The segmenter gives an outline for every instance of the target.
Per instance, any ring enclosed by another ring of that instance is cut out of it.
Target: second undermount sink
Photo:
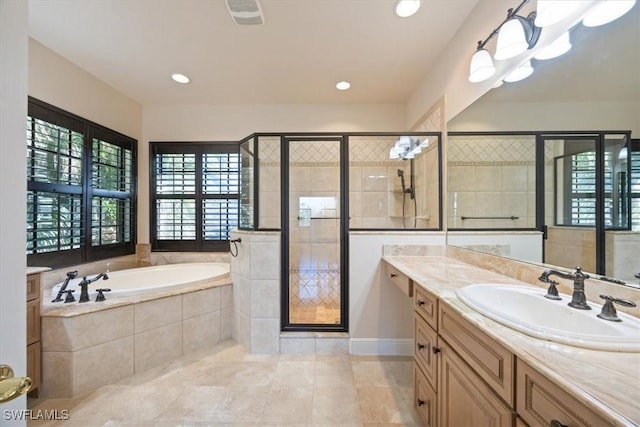
[[[537,338],[574,346],[599,350],[629,352],[640,352],[640,319],[618,312],[621,322],[607,321],[596,317],[603,306],[589,302],[593,310],[580,310],[568,307],[567,302],[571,300],[571,296],[560,294],[562,301],[555,301],[544,298],[546,291],[539,287],[497,284],[473,284],[458,290],[455,294],[468,306],[478,312],[506,326]]]

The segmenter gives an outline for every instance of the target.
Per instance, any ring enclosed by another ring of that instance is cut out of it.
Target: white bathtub
[[[108,288],[112,290],[104,295],[108,298],[116,296],[128,296],[167,290],[185,286],[202,284],[220,278],[230,273],[230,263],[208,263],[187,263],[137,268],[108,272],[108,280],[100,280],[89,284],[89,298],[94,301],[97,294],[96,289]],[[74,297],[77,301],[80,296],[80,290],[79,283],[83,280],[81,275],[75,279],[71,280],[66,288],[75,290]],[[63,283],[59,283],[52,287],[51,300],[55,298]],[[97,275],[92,274],[87,276],[90,280]]]

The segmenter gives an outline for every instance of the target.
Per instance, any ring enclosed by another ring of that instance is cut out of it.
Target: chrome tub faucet
[[[573,289],[572,300],[567,304],[571,307],[583,310],[590,310],[591,308],[587,303],[587,302],[584,290],[584,281],[590,278],[590,276],[582,271],[581,267],[579,265],[574,273],[568,273],[550,269],[545,270],[539,278],[538,278],[541,282],[554,284],[550,277],[554,275],[566,279],[573,280]]]

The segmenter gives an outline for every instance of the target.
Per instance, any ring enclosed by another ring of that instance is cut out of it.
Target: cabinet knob
[[[390,277],[393,278],[397,277],[397,274],[393,273],[390,273]]]
[[[425,302],[421,300],[417,300],[417,304],[420,306],[422,306],[426,303]]]
[[[417,405],[419,406],[423,406],[425,403],[426,402],[420,399],[417,399]]]
[[[441,349],[437,347],[433,346],[435,347],[432,347],[433,354],[437,354],[441,352]]]
[[[568,427],[567,425],[563,424],[559,421],[554,419],[554,420],[551,421],[549,425],[551,427]]]
[[[417,343],[417,346],[418,350],[421,350],[425,348],[425,345],[421,344],[422,343]]]

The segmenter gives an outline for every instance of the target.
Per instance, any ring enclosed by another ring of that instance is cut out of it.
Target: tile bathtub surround
[[[137,373],[145,371],[184,355],[213,345],[231,337],[232,309],[232,295],[231,284],[226,284],[155,299],[106,308],[77,315],[70,315],[74,307],[53,308],[65,314],[56,316],[46,315],[42,317],[43,344],[42,348],[43,368],[42,395],[50,397],[71,397],[86,393]]]
[[[461,258],[466,255],[477,262],[485,261],[487,266],[492,266],[490,258],[505,270],[510,262],[512,275],[496,273],[494,264],[492,271],[451,257],[452,252],[465,250],[447,247],[448,257],[384,257],[386,261],[440,299],[440,304],[446,304],[482,331],[503,345],[519,359],[524,361],[613,425],[637,425],[640,421],[640,408],[637,403],[640,399],[640,353],[598,351],[569,346],[533,338],[484,317],[467,306],[456,297],[455,290],[473,283],[497,283],[531,285],[534,281],[515,279],[516,275],[523,277],[533,272],[525,270],[538,268],[538,276],[543,268],[531,265],[521,266],[516,262],[469,251],[464,254],[455,252]],[[636,292],[637,298],[638,289],[628,289]]]
[[[212,348],[203,349],[175,360],[74,399],[42,399],[29,401],[29,410],[68,410],[71,419],[67,421],[29,421],[29,427],[76,426],[150,426],[159,427],[181,425],[239,425],[254,426],[277,425],[360,426],[388,424],[419,426],[419,419],[412,407],[412,362],[410,357],[371,357],[340,355],[329,356],[311,355],[252,355],[234,341],[225,341]]]

